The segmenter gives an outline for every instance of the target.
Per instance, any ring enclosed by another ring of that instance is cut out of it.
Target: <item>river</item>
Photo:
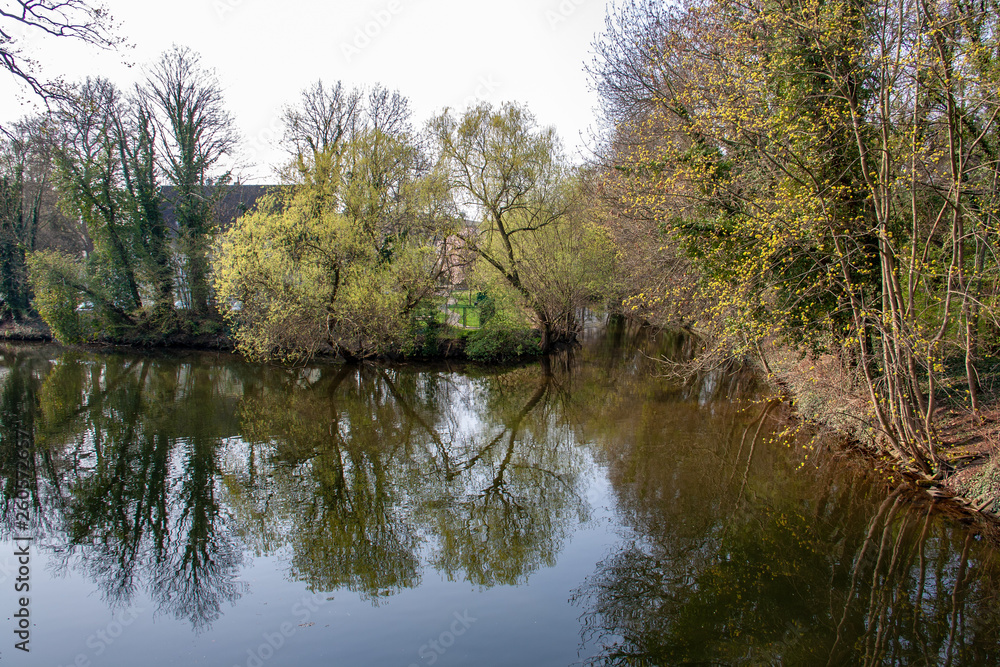
[[[590,334],[581,347],[541,362],[497,369],[466,365],[260,365],[223,353],[102,354],[43,346],[0,346],[0,471],[6,507],[0,532],[0,665],[222,666],[305,665],[674,665],[1000,664],[1000,570],[996,547],[975,528],[943,515],[922,496],[892,485],[837,448],[790,429],[782,407],[749,374],[715,371],[686,382],[670,380],[655,359],[683,354],[683,340],[624,326]]]

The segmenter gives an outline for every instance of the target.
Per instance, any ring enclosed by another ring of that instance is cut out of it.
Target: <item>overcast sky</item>
[[[201,55],[203,65],[215,69],[242,137],[245,160],[257,164],[244,172],[248,182],[273,182],[272,167],[283,155],[275,145],[280,136],[279,115],[282,107],[296,100],[301,90],[318,79],[354,86],[380,83],[409,97],[418,125],[445,107],[462,110],[477,98],[492,102],[515,101],[527,104],[541,124],[555,126],[572,157],[584,149],[589,127],[594,124],[596,100],[582,67],[590,61],[593,39],[602,29],[607,6],[606,0],[505,0],[501,2],[480,2],[473,0],[283,0],[173,0],[169,3],[129,0],[103,0],[120,24],[120,34],[129,40],[130,48],[117,54],[59,39],[28,39],[28,52],[40,62],[42,79],[63,75],[70,81],[100,74],[125,87],[142,77],[142,68],[175,43],[190,47]],[[9,76],[0,76],[0,119],[10,122],[31,110],[32,100]]]

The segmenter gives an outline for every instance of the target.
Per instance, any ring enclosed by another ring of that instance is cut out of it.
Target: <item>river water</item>
[[[681,340],[623,327],[591,335],[580,348],[539,363],[493,370],[470,365],[345,366],[327,363],[295,368],[252,364],[224,354],[100,354],[47,347],[0,347],[0,461],[5,507],[0,539],[0,664],[57,666],[470,665],[865,664],[1000,665],[1000,563],[991,541],[830,448],[787,430],[782,410],[749,375],[716,371],[684,383],[667,379],[655,358],[684,354]]]

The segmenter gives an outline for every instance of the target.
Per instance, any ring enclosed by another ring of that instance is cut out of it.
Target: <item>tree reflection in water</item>
[[[293,575],[322,591],[344,586],[373,600],[419,583],[422,549],[429,563],[450,578],[462,578],[482,586],[517,583],[543,564],[551,564],[565,534],[587,513],[579,491],[582,456],[565,434],[549,428],[552,378],[545,365],[472,377],[448,372],[413,372],[364,366],[271,377],[272,382],[244,404],[248,460],[230,469],[235,478],[248,479],[261,446],[272,453],[273,481],[255,488],[246,484],[238,522],[243,526],[259,525],[266,510],[269,522],[283,525],[286,538],[294,546]]]
[[[225,379],[192,365],[146,359],[129,361],[113,357],[103,360],[65,354],[45,377],[40,393],[40,410],[44,423],[39,452],[61,461],[50,480],[59,495],[49,494],[48,500],[59,506],[64,533],[54,543],[57,568],[79,567],[94,579],[111,608],[129,607],[140,589],[157,604],[159,612],[188,620],[197,631],[207,628],[245,589],[237,578],[244,551],[223,523],[224,513],[218,498],[218,457],[221,434],[233,427],[232,418],[225,418]]]
[[[763,663],[802,664],[998,664],[997,564],[992,549],[900,491],[893,493],[822,449],[795,457],[773,443],[782,415],[777,404],[740,399],[761,395],[751,376],[718,370],[681,385],[656,377],[655,357],[690,355],[689,342],[679,337],[652,337],[646,330],[618,327],[544,363],[497,370],[328,365],[294,368],[253,365],[228,356],[142,357],[63,352],[44,348],[0,347],[0,474],[7,506],[0,529],[3,538],[13,534],[11,504],[18,447],[34,452],[30,469],[39,544],[56,570],[85,572],[113,609],[150,598],[161,613],[187,620],[197,632],[207,628],[248,590],[238,577],[254,557],[278,555],[290,578],[316,591],[350,590],[373,603],[420,584],[427,568],[477,587],[524,584],[535,571],[555,564],[569,537],[592,516],[586,496],[593,476],[608,478],[622,536],[573,595],[585,630],[581,652],[592,664]]]
[[[929,503],[899,487],[887,497],[885,488],[860,468],[844,473],[849,464],[825,449],[803,449],[801,456],[787,456],[782,447],[766,446],[780,426],[773,403],[738,411],[732,402],[706,400],[644,405],[645,414],[624,434],[597,433],[597,449],[607,463],[619,514],[629,533],[571,598],[582,611],[583,645],[593,665],[754,664],[819,665],[866,664],[1000,665],[1000,611],[996,604],[1000,574],[994,549],[940,516]],[[702,379],[689,389],[693,396],[720,379]],[[604,405],[606,414],[624,413],[624,404]]]
[[[11,352],[6,361],[3,428],[34,438],[39,499],[51,527],[47,543],[57,570],[79,569],[93,579],[111,608],[128,607],[141,592],[155,602],[160,612],[188,620],[197,631],[205,629],[247,590],[237,577],[248,553],[263,556],[290,549],[289,574],[315,590],[349,589],[372,601],[419,584],[424,564],[480,586],[521,583],[540,566],[553,564],[565,537],[588,513],[580,488],[586,459],[560,415],[565,389],[547,364],[489,373],[422,372],[365,365],[289,369],[248,365],[230,357],[224,365],[151,356],[139,358],[44,351]],[[15,439],[5,437],[3,450],[9,477]]]

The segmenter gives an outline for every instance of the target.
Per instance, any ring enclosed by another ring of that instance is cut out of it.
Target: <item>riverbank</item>
[[[966,393],[961,388],[965,380],[956,373],[954,378],[946,376],[938,395],[938,406],[933,419],[936,435],[935,450],[938,460],[936,469],[928,473],[882,454],[869,400],[856,378],[850,378],[834,355],[802,355],[793,351],[772,349],[767,352],[767,365],[771,380],[788,398],[799,417],[816,426],[820,437],[836,434],[873,457],[874,466],[886,475],[889,482],[904,477],[935,499],[951,501],[970,516],[986,518],[993,525],[1000,525],[1000,456],[996,456],[1000,445],[1000,393],[994,388],[1000,386],[1000,366],[990,363],[980,378],[982,387],[979,413],[973,413]]]
[[[235,350],[235,343],[225,332],[225,326],[220,319],[207,318],[199,321],[186,320],[176,317],[170,322],[142,322],[127,332],[114,334],[104,331],[82,345],[98,347],[119,347],[127,349],[171,348],[206,350]],[[39,317],[19,321],[7,320],[0,323],[0,340],[15,342],[58,342],[47,324]]]
[[[0,323],[0,340],[26,342],[50,342],[54,340],[50,328],[39,318],[20,321],[6,320]]]
[[[388,362],[449,360],[504,364],[526,361],[540,357],[540,333],[532,330],[506,326],[485,326],[473,328],[445,323],[436,323],[416,331],[406,348],[377,358]],[[126,331],[112,332],[104,331],[79,344],[83,347],[133,349],[172,349],[223,351],[238,352],[236,343],[222,317],[186,318],[174,313],[167,321],[144,320]],[[20,321],[6,320],[0,324],[0,340],[15,342],[58,342],[47,324],[40,317]],[[321,358],[337,358],[337,351],[331,347],[310,356]],[[552,347],[552,352],[565,348],[568,343],[561,341]]]

